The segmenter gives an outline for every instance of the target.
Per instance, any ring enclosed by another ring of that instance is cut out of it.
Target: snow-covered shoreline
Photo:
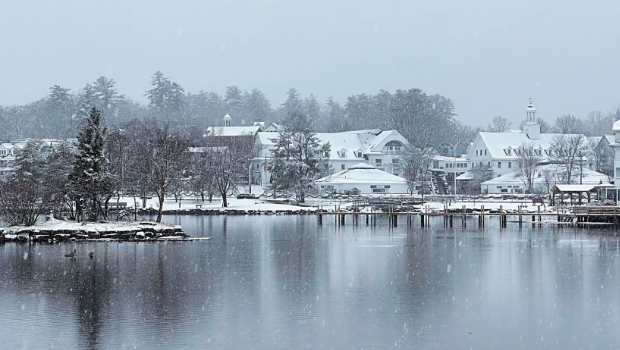
[[[191,198],[187,198],[177,201],[171,198],[165,200],[162,214],[169,215],[300,215],[315,214],[319,212],[350,211],[355,204],[350,198],[330,199],[307,198],[303,206],[288,204],[286,199],[277,200],[269,199],[244,199],[228,198],[228,208],[221,207],[221,199],[215,197],[212,202],[204,202]],[[461,211],[464,205],[468,211],[479,211],[484,207],[485,211],[502,209],[509,212],[538,212],[539,205],[533,203],[529,200],[508,200],[486,199],[488,200],[464,201],[431,201],[418,205],[409,206],[406,210],[414,208],[412,212],[441,212],[446,208],[450,211]],[[156,215],[158,206],[157,199],[149,199],[145,208],[140,207],[142,202],[138,202],[137,215]],[[541,212],[556,212],[556,206],[540,205]],[[120,202],[125,202],[131,207],[133,206],[133,198],[121,198]],[[361,207],[360,212],[371,211],[370,207]],[[133,208],[129,208],[129,216],[133,217]],[[117,214],[111,213],[110,220],[114,220]],[[391,200],[387,196],[385,200]]]

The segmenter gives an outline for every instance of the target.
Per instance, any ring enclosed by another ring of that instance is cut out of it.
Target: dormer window
[[[512,155],[511,154],[511,149],[504,149],[505,154],[508,156]]]
[[[388,154],[396,154],[400,153],[401,150],[403,145],[398,141],[391,141],[387,143],[384,148],[384,152]]]
[[[337,152],[337,153],[340,158],[345,158],[346,156],[346,150],[344,149],[342,149]]]
[[[363,154],[361,150],[359,149],[357,150],[356,150],[352,153],[354,153],[355,157],[360,158],[364,157],[363,156]]]

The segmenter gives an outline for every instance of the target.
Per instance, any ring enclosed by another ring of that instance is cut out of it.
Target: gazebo
[[[557,184],[551,189],[552,195],[552,202],[555,203],[555,198],[556,194],[560,194],[560,203],[564,205],[564,194],[570,194],[571,204],[573,204],[573,194],[577,194],[579,199],[579,204],[582,204],[582,195],[587,193],[588,203],[592,202],[591,201],[591,194],[597,192],[596,185],[577,185],[561,184]]]

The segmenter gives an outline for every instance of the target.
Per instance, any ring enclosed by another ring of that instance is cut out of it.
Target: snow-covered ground
[[[270,198],[248,199],[238,199],[234,197],[228,199],[228,207],[223,209],[221,198],[214,197],[212,202],[203,202],[196,198],[184,198],[177,202],[172,198],[167,198],[164,203],[164,211],[168,212],[175,211],[186,211],[194,209],[215,210],[223,212],[232,210],[236,211],[289,212],[307,211],[312,212],[320,209],[329,211],[340,210],[345,210],[353,206],[353,202],[347,199],[328,199],[308,198],[303,206],[273,203]],[[464,205],[467,209],[480,209],[484,206],[485,210],[499,210],[501,205],[504,210],[515,211],[521,206],[523,212],[538,212],[538,205],[533,205],[531,201],[507,201],[497,200],[495,201],[465,201],[429,202],[415,207],[425,210],[442,211],[446,205],[451,210],[461,209]],[[146,209],[158,210],[158,199],[154,197],[147,200]],[[121,202],[127,202],[128,207],[133,207],[133,197],[121,197]],[[541,206],[541,211],[555,211],[555,207],[547,206]],[[141,202],[138,198],[138,208],[142,208]],[[361,211],[370,211],[369,207]],[[110,203],[116,203],[113,199]]]

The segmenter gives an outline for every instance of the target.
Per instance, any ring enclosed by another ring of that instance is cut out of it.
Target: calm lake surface
[[[618,238],[611,231],[525,226],[521,230],[512,222],[502,231],[494,218],[480,231],[473,216],[466,229],[444,229],[442,218],[432,222],[432,228],[420,228],[418,218],[414,227],[388,228],[387,218],[380,218],[376,227],[352,226],[350,221],[339,227],[329,218],[319,227],[315,216],[166,216],[163,221],[181,224],[187,233],[196,237],[212,236],[212,241],[154,243],[82,243],[53,245],[8,243],[0,246],[0,347],[10,349],[304,349],[378,349],[393,348],[482,349],[503,348],[590,349],[611,348],[620,345],[620,262]],[[75,260],[63,256],[74,249],[79,253]]]

